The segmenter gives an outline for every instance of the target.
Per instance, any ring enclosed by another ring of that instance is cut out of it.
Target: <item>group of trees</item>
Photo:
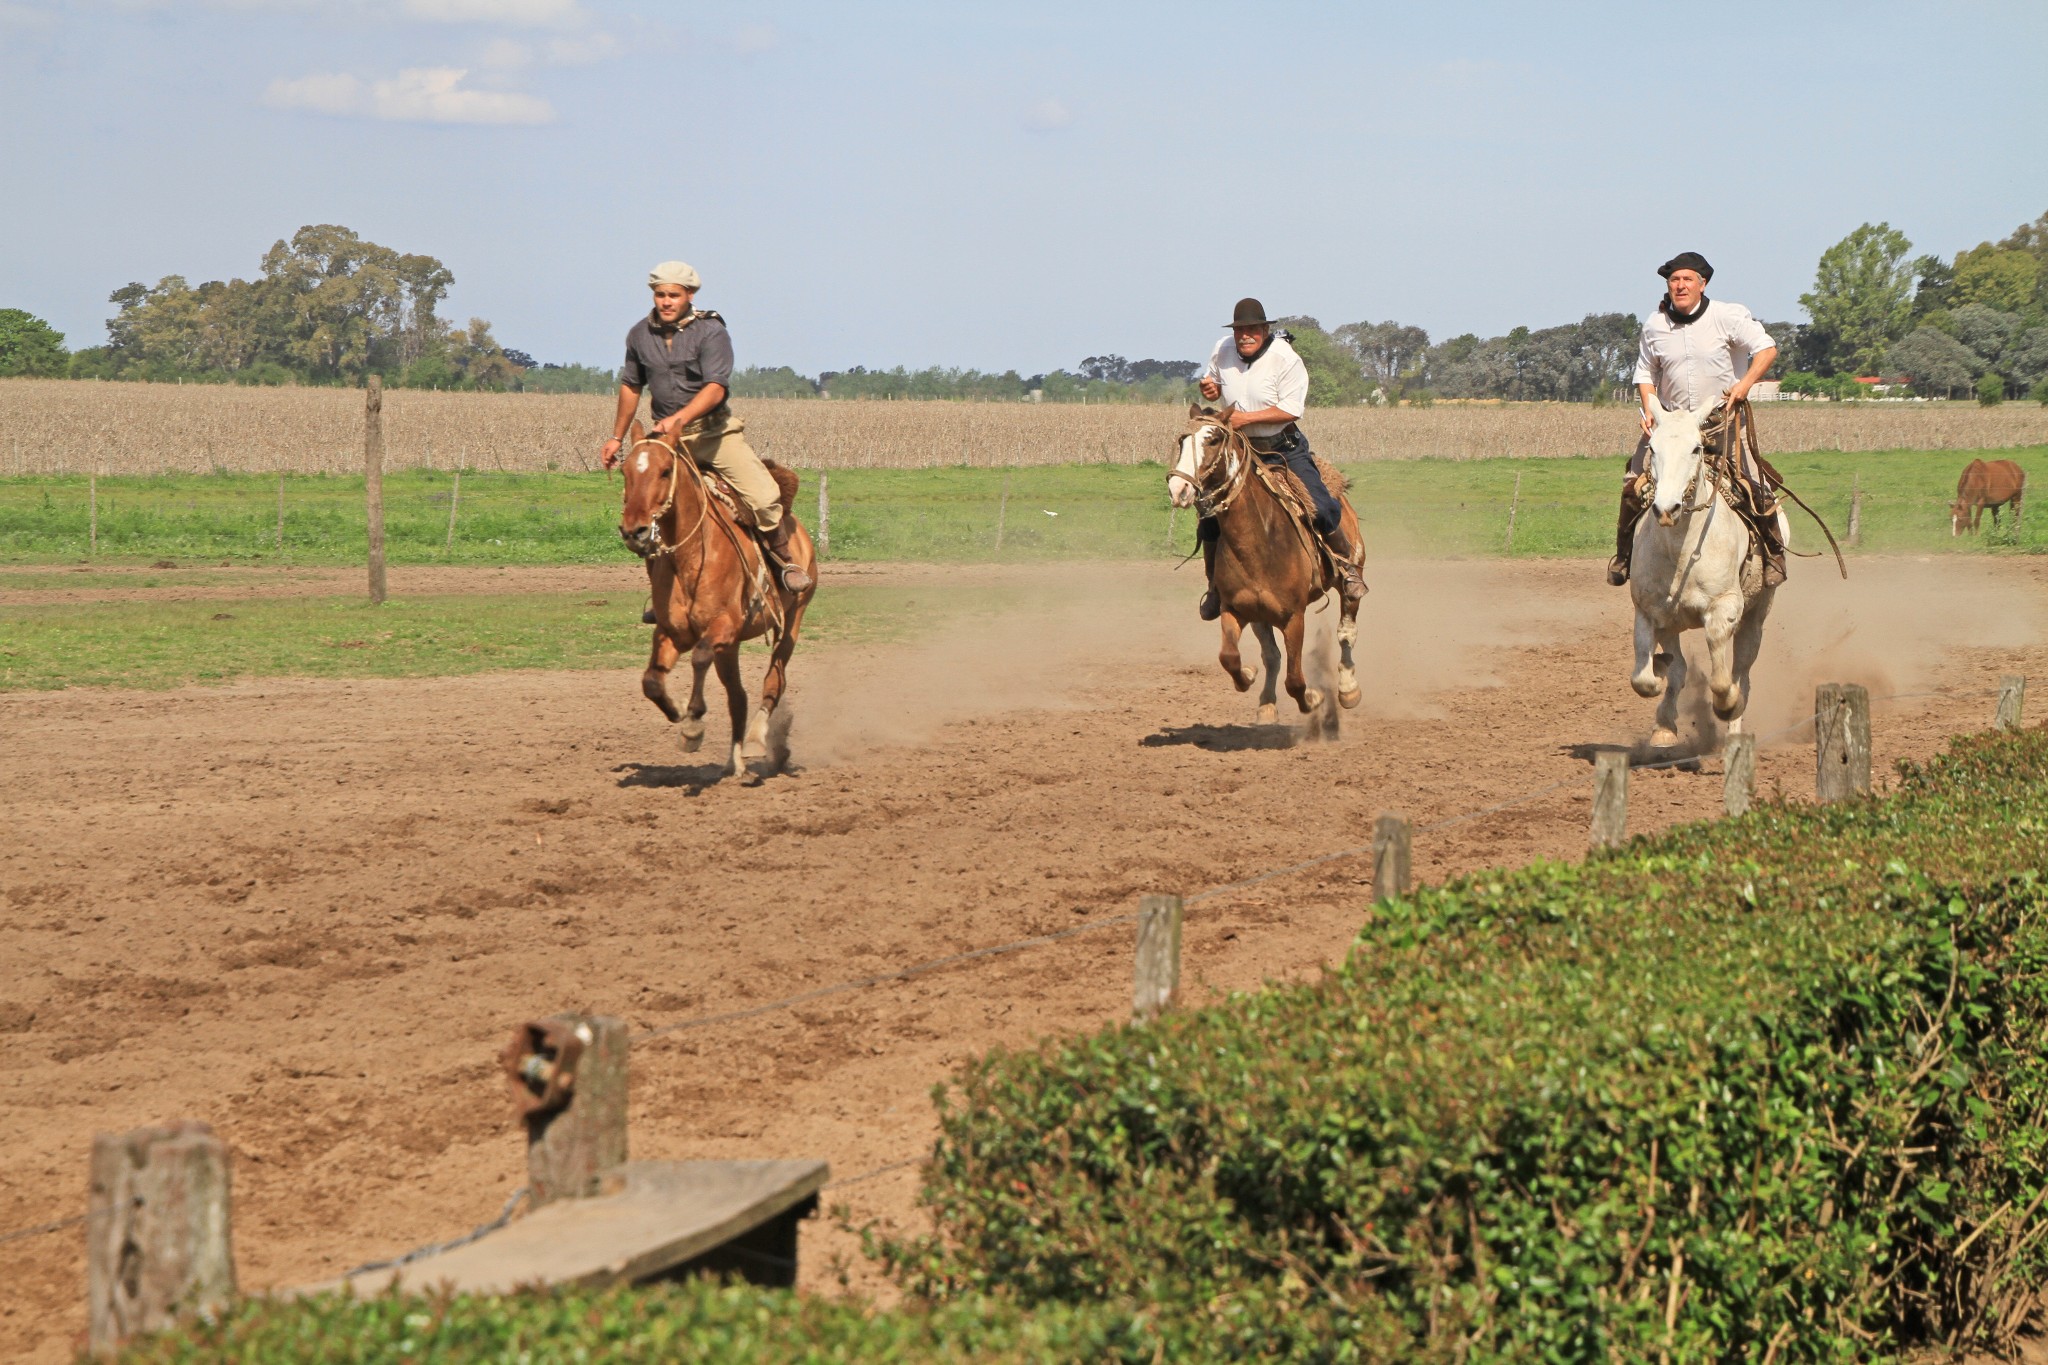
[[[1814,289],[1800,298],[1812,321],[1794,338],[1797,369],[1817,377],[1878,376],[1908,380],[1917,393],[1947,397],[1973,391],[1987,403],[2031,391],[2048,402],[2048,213],[1996,243],[1986,241],[1947,260],[1934,255],[1912,256],[1912,242],[1887,223],[1864,224],[1821,255]]]
[[[503,349],[481,317],[458,327],[437,314],[454,275],[433,256],[399,253],[337,225],[310,225],[265,252],[259,277],[190,284],[181,276],[125,285],[109,297],[120,311],[107,322],[107,343],[72,353],[65,351],[62,334],[17,309],[0,312],[0,374],[259,384],[357,384],[374,371],[396,386],[465,389],[552,388],[611,387],[610,373],[577,367],[538,367],[523,353]]]
[[[732,388],[738,397],[865,399],[957,399],[983,401],[1104,402],[1154,402],[1183,400],[1191,394],[1202,364],[1190,361],[1128,360],[1116,354],[1084,358],[1073,372],[1065,369],[1025,376],[1013,370],[996,373],[945,367],[873,370],[858,366],[842,371],[825,371],[813,379],[786,367],[742,369],[735,374]]]

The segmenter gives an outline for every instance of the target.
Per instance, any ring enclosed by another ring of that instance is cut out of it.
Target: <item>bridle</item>
[[[1213,519],[1226,512],[1242,491],[1251,473],[1252,453],[1246,438],[1228,425],[1227,421],[1197,416],[1182,433],[1181,440],[1214,429],[1221,437],[1212,443],[1198,440],[1198,445],[1214,446],[1198,460],[1193,478],[1175,469],[1169,473],[1168,483],[1178,478],[1192,487],[1201,516]],[[1219,466],[1226,472],[1222,488],[1211,489]],[[1235,468],[1230,466],[1234,456]]]
[[[665,496],[660,506],[650,515],[650,529],[654,539],[653,553],[666,553],[672,556],[700,533],[708,513],[708,491],[703,486],[703,477],[694,460],[683,458],[678,445],[672,445],[651,433],[634,442],[629,455],[645,446],[652,445],[666,452],[671,460]],[[661,526],[675,506],[682,468],[689,465],[693,478],[699,486],[699,515],[689,534],[681,536],[672,546],[664,541]]]

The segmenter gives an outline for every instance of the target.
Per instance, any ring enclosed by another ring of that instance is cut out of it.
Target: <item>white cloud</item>
[[[402,0],[401,9],[409,17],[433,22],[494,24],[527,27],[568,26],[584,23],[587,17],[578,0]]]
[[[779,46],[781,39],[779,31],[773,23],[748,24],[740,28],[735,35],[735,46],[741,55],[753,55],[767,52]]]
[[[543,99],[522,93],[465,88],[466,69],[453,67],[406,68],[393,78],[366,83],[349,73],[313,74],[296,80],[274,80],[266,91],[265,102],[276,108],[305,109],[325,114],[369,117],[388,121],[484,125],[534,125],[553,121],[554,109]]]
[[[1025,127],[1035,131],[1051,131],[1069,126],[1073,121],[1072,111],[1061,101],[1054,99],[1045,99],[1034,104],[1025,112]]]

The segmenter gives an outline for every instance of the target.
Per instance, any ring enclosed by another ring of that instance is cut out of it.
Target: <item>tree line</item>
[[[60,333],[21,309],[0,309],[0,374],[268,384],[358,384],[372,371],[399,387],[608,393],[617,385],[613,371],[581,365],[547,365],[499,344],[483,318],[458,327],[437,314],[454,276],[436,257],[396,252],[337,225],[312,225],[266,252],[259,277],[190,285],[180,275],[114,290],[105,344],[69,352]],[[1860,380],[1892,380],[1926,397],[1974,394],[1985,403],[2030,393],[2048,403],[2048,213],[2001,239],[1944,257],[1913,254],[1912,242],[1887,223],[1864,224],[1821,254],[1812,290],[1800,296],[1807,322],[1764,322],[1780,349],[1772,372],[1790,392],[1847,398],[1868,391]],[[1627,396],[1641,321],[1633,314],[1602,312],[1572,323],[1484,338],[1468,332],[1437,342],[1420,326],[1393,321],[1324,325],[1304,314],[1280,322],[1310,371],[1313,406],[1450,399],[1599,402]],[[750,367],[736,373],[732,389],[741,397],[1079,402],[1164,402],[1191,399],[1202,362],[1100,355],[1054,371],[1027,374],[944,367],[830,370],[808,377],[789,367]]]

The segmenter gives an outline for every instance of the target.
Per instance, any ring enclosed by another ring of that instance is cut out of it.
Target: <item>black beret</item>
[[[1713,267],[1697,252],[1686,251],[1679,254],[1660,266],[1657,273],[1667,281],[1673,272],[1682,269],[1690,269],[1699,274],[1703,282],[1710,282],[1713,274]]]

